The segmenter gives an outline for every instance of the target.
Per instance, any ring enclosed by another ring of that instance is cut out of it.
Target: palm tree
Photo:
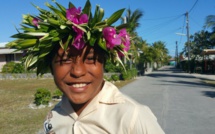
[[[208,28],[206,27],[211,28],[213,29],[211,30],[213,30],[211,35],[210,38],[214,45],[215,43],[215,15],[208,15],[206,18],[205,24],[205,28]],[[213,46],[214,48],[215,46],[215,45]]]
[[[122,20],[122,23],[124,23],[124,21],[127,23],[128,27],[128,31],[130,34],[134,34],[134,33],[136,30],[140,25],[139,20],[140,22],[141,17],[143,16],[143,12],[141,10],[137,9],[133,12],[132,12],[130,8],[128,9],[127,10],[125,18],[120,19]]]
[[[213,29],[214,32],[215,30],[215,15],[209,15],[206,17],[205,26],[205,27],[209,27]]]
[[[167,58],[168,56],[168,50],[165,45],[165,42],[159,41],[155,42],[152,44],[152,45],[154,53],[153,58],[154,62],[158,63],[157,64],[157,65],[161,65],[165,62],[167,61],[165,60],[169,58]]]

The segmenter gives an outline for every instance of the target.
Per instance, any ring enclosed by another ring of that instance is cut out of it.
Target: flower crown
[[[104,10],[97,5],[93,16],[91,12],[91,4],[89,0],[87,0],[83,10],[81,10],[81,7],[77,8],[69,1],[69,8],[67,9],[55,1],[56,7],[46,2],[46,5],[51,11],[44,10],[34,5],[40,12],[39,16],[27,15],[23,15],[23,21],[21,25],[23,32],[19,32],[11,37],[18,39],[8,43],[7,46],[21,50],[25,52],[24,64],[26,69],[33,68],[37,67],[37,74],[42,74],[47,72],[47,68],[46,57],[52,50],[56,44],[61,46],[65,50],[67,50],[68,46],[71,45],[78,49],[82,49],[86,45],[94,46],[96,45],[106,51],[109,57],[113,63],[120,63],[124,68],[124,66],[120,58],[122,56],[127,56],[127,52],[130,47],[130,38],[126,30],[126,24],[122,24],[118,26],[112,26],[113,23],[120,19],[121,16],[125,9],[121,9],[113,13],[108,19],[102,20],[104,16]]]

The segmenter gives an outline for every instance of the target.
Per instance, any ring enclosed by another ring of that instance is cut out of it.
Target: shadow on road
[[[157,73],[155,72],[163,72],[163,70],[159,70],[161,71],[154,71],[155,73],[148,74],[147,75],[147,76],[152,77],[175,77],[188,78],[196,78],[194,76],[184,75],[180,74],[182,75],[175,74],[161,73]],[[178,73],[179,73],[179,72],[178,71]]]
[[[196,86],[201,87],[199,86],[204,87],[214,87],[211,85],[207,84],[202,81],[195,82],[191,82],[186,80],[184,81],[169,81],[163,80],[163,82],[170,82],[176,84],[181,84],[186,85],[190,87],[198,87]]]
[[[182,70],[174,68],[175,67],[170,67],[166,68],[163,68],[160,70],[153,71],[152,73],[145,75],[148,77],[158,78],[163,77],[170,78],[169,80],[162,80],[162,82],[166,82],[163,84],[166,85],[165,83],[168,82],[168,83],[170,82],[176,84],[186,84],[187,86],[194,87],[198,86],[205,87],[213,87],[215,86],[205,83],[202,78],[197,81],[193,81],[193,80],[191,82],[191,79],[196,79],[197,78],[193,76],[183,72]],[[175,79],[170,79],[172,78],[182,78],[184,79],[180,79],[176,81],[173,80]]]
[[[215,98],[215,91],[202,91],[203,95],[208,97]]]

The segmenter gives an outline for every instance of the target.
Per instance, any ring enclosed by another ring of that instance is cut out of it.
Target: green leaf
[[[96,41],[98,39],[91,36],[90,40],[89,41],[90,46],[94,46],[94,45]]]
[[[112,14],[110,18],[107,19],[107,23],[109,26],[115,22],[121,17],[123,12],[124,12],[125,9],[121,9]]]
[[[46,34],[46,35],[39,39],[41,41],[48,38],[49,36],[49,34]]]
[[[51,52],[52,48],[52,46],[50,45],[46,47],[44,47],[40,50],[40,54],[38,58],[40,59],[43,58]],[[51,42],[50,41],[50,43],[51,43]]]
[[[54,37],[55,37],[59,36],[59,32],[58,34],[57,30],[52,30],[49,32],[49,36]]]
[[[91,14],[91,4],[89,0],[87,0],[83,9],[82,12],[88,15],[88,18]]]
[[[98,44],[103,50],[107,51],[106,44],[107,43],[100,38],[98,42]]]
[[[38,61],[37,56],[34,56],[32,53],[30,56],[29,54],[25,60],[24,65],[27,71],[27,67],[28,68],[32,66]]]
[[[102,19],[104,16],[104,9],[100,8],[99,11],[98,22],[102,21]]]
[[[121,64],[121,65],[125,71],[126,73],[126,69],[118,54],[114,55],[117,57],[115,57],[117,61],[117,62]]]
[[[124,29],[122,28],[127,28],[129,26],[126,22],[126,24],[122,24],[116,27],[117,30]]]
[[[67,50],[69,43],[71,43],[71,40],[73,37],[70,33],[69,36],[67,39],[67,40],[63,46],[63,49],[66,50]]]
[[[66,24],[70,25],[74,25],[75,26],[86,33],[87,32],[86,29],[85,30],[82,26],[81,28],[81,25],[78,25],[68,20],[66,23]],[[84,24],[82,24],[83,25],[84,27]]]
[[[29,48],[33,46],[37,43],[37,39],[28,39],[26,40],[25,40],[18,42],[17,46],[18,44],[18,48],[19,47],[23,49],[25,48]]]
[[[47,31],[51,28],[49,28],[50,25],[46,23],[42,23],[40,22],[38,23],[40,27],[41,28],[36,31],[45,32],[49,32]]]
[[[96,7],[94,15],[90,23],[91,23],[91,27],[93,27],[95,24],[96,23],[98,22],[99,10],[99,6],[97,4]]]
[[[62,39],[58,37],[56,37],[52,38],[53,43],[54,42],[59,41]]]
[[[53,25],[58,26],[60,25],[60,22],[57,20],[50,18],[48,18],[48,22]]]
[[[60,4],[56,2],[55,2],[58,7],[62,12],[64,14],[66,14],[66,8]]]
[[[22,33],[24,34],[34,36],[39,36],[39,37],[48,35],[48,33],[36,32],[29,32],[27,33]]]
[[[6,45],[7,48],[16,48],[17,46],[17,42],[21,41],[20,40],[20,39],[16,40],[15,40],[8,43]]]
[[[10,37],[15,38],[19,38],[24,39],[28,39],[37,38],[30,35],[27,35],[23,33],[24,34],[20,33],[17,33],[19,34],[15,34]]]
[[[71,8],[76,7],[72,4],[74,3],[69,2],[69,8]]]
[[[56,14],[63,20],[66,21],[67,20],[65,16],[67,16],[59,10],[54,7],[48,3],[46,3],[46,7],[47,6]]]
[[[104,20],[103,22],[99,22],[95,24],[94,28],[97,29],[102,28],[107,26],[107,24]]]
[[[90,40],[91,36],[91,32],[89,30],[87,33],[87,40]]]
[[[49,70],[49,66],[48,66],[47,62],[46,62],[42,59],[41,59],[37,61],[37,76],[42,75],[48,71]]]
[[[62,29],[62,30],[66,28],[66,26],[64,25],[60,25],[60,29]]]

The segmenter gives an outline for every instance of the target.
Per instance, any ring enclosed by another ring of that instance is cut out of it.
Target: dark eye
[[[85,63],[90,64],[94,63],[95,58],[92,56],[88,57],[86,57],[85,62]]]
[[[72,59],[68,58],[69,59],[63,59],[59,61],[64,64],[68,64],[72,62]]]

